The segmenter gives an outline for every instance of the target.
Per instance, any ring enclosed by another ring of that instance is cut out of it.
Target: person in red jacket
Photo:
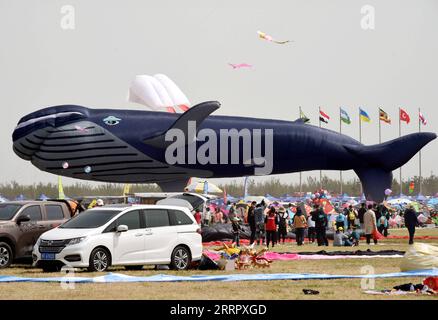
[[[196,209],[196,213],[195,211],[194,217],[198,225],[201,225],[201,213],[199,209]]]
[[[266,244],[269,249],[269,244],[272,240],[272,247],[274,247],[276,241],[276,237],[277,229],[278,222],[275,209],[274,207],[271,207],[268,214],[265,219],[266,240]]]

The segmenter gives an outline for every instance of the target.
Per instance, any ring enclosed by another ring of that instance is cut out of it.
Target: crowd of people
[[[360,231],[363,230],[367,245],[378,244],[379,238],[388,236],[391,219],[395,220],[395,214],[383,205],[361,203],[357,209],[352,204],[343,209],[337,208],[336,214],[326,214],[323,209],[318,203],[314,204],[310,213],[306,211],[303,203],[285,205],[269,206],[263,201],[259,203],[254,201],[247,206],[243,205],[239,207],[234,203],[229,203],[226,215],[218,205],[212,211],[209,206],[201,213],[198,209],[195,213],[195,219],[201,226],[209,226],[219,223],[228,223],[232,224],[233,240],[239,247],[242,224],[246,223],[250,230],[250,244],[256,244],[274,247],[277,244],[285,244],[288,232],[294,232],[297,246],[302,246],[305,242],[306,235],[309,243],[314,243],[320,246],[328,246],[329,242],[326,233],[328,229],[333,229],[333,246],[358,246],[360,241]],[[418,216],[411,204],[402,212],[395,213],[403,218],[401,224],[407,228],[409,233],[409,245],[414,241],[415,228],[419,226]]]

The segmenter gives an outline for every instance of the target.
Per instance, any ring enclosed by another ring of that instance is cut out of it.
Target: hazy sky
[[[326,128],[339,130],[338,107],[343,106],[350,114],[354,123],[342,126],[344,133],[358,139],[357,107],[362,106],[372,118],[372,123],[363,124],[362,143],[378,144],[378,106],[382,107],[393,119],[393,125],[382,124],[382,140],[398,137],[398,106],[403,107],[411,115],[411,125],[403,124],[402,134],[418,131],[417,110],[420,106],[429,123],[421,130],[437,132],[438,103],[438,0],[403,1],[399,0],[265,1],[256,0],[236,1],[183,0],[177,1],[100,1],[46,0],[42,1],[0,0],[0,105],[3,113],[0,129],[0,142],[2,146],[0,183],[15,180],[21,183],[56,182],[55,176],[39,170],[13,153],[11,134],[20,117],[46,106],[72,103],[97,108],[143,108],[126,100],[128,88],[135,75],[164,73],[176,82],[194,104],[208,100],[219,100],[223,106],[215,114],[295,120],[300,105],[314,125],[318,124],[318,105],[333,118]],[[436,173],[437,140],[423,149],[423,174]],[[361,8],[364,4],[375,7],[375,30],[361,29]],[[60,25],[63,5],[72,5],[75,10],[75,30],[63,30]],[[257,38],[258,29],[280,40],[289,39],[294,43],[278,45]],[[404,167],[404,178],[418,174],[418,155]],[[254,65],[253,69],[232,70],[226,63],[246,63]],[[281,180],[298,181],[298,174],[281,175]],[[343,175],[348,179],[356,176],[352,171]],[[302,175],[319,177],[318,171]],[[339,172],[324,172],[332,177],[337,177]]]

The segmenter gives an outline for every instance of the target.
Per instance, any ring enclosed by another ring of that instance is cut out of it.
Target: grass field
[[[361,287],[361,279],[342,280],[254,281],[228,282],[210,282],[190,283],[186,282],[172,283],[141,283],[91,284],[75,284],[74,289],[63,289],[59,283],[0,283],[0,299],[156,299],[228,299],[232,300],[253,299],[364,299],[437,299],[436,296],[413,295],[399,296],[378,296],[363,294]],[[398,272],[401,258],[374,258],[371,259],[311,260],[291,261],[274,261],[270,269],[235,271],[241,273],[309,273],[350,274],[361,274],[362,266],[372,266],[376,273]],[[224,274],[226,271],[203,271],[195,270],[180,272],[164,270],[156,271],[151,268],[146,267],[140,271],[126,271],[122,268],[112,268],[111,272],[120,272],[124,274],[145,276],[158,274],[199,275]],[[351,248],[341,248],[348,250],[365,250],[369,248],[374,251],[391,249],[405,251],[409,248],[406,239],[384,239],[376,246],[367,246],[362,243],[359,247]],[[27,277],[36,277],[59,276],[59,273],[44,274],[41,270],[22,265],[16,265],[11,268],[0,270],[0,275],[11,275]],[[409,282],[420,283],[422,278],[375,279],[375,289],[391,289],[393,286]],[[317,251],[323,249],[327,251],[340,249],[332,247],[319,247],[309,244],[299,247],[294,244],[288,244],[274,249],[279,252]],[[438,236],[438,228],[417,230],[416,235]],[[302,288],[318,290],[321,294],[313,296],[303,294]],[[86,278],[103,274],[82,271],[75,274]],[[391,230],[392,235],[407,235],[407,230]],[[424,240],[423,242],[438,245],[438,240]]]

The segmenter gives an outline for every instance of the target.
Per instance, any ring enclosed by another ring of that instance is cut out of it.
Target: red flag
[[[400,109],[400,119],[401,121],[405,121],[408,125],[410,121],[410,118],[407,112],[402,109]]]
[[[420,111],[419,113],[419,118],[422,124],[425,125],[427,124],[427,121],[424,116]]]
[[[321,116],[329,120],[330,118],[328,115],[321,110],[319,111]]]

